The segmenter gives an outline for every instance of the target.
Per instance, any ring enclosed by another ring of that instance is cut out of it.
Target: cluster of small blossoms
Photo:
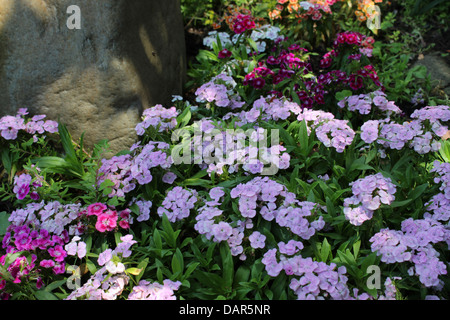
[[[433,164],[433,168],[429,171],[435,173],[437,175],[434,179],[435,184],[440,184],[439,188],[441,192],[432,197],[432,198],[426,205],[428,211],[424,216],[436,220],[445,222],[450,220],[450,163],[441,163],[436,160]],[[450,240],[448,243],[450,247]]]
[[[267,45],[269,43],[279,41],[282,37],[280,34],[280,28],[267,24],[255,29],[249,34],[244,37],[240,34],[236,34],[231,37],[229,33],[225,32],[210,31],[207,36],[203,39],[203,44],[210,49],[214,49],[215,46],[218,46],[217,39],[219,39],[222,49],[217,56],[221,59],[227,58],[232,55],[231,51],[226,48],[230,49],[239,45],[244,44],[247,39],[251,40],[256,44],[257,53],[262,53],[266,51]],[[246,43],[246,50],[248,54],[254,54],[252,52],[253,48]]]
[[[41,180],[37,179],[34,183],[32,176],[26,173],[14,176],[14,184],[13,191],[16,195],[17,199],[21,200],[25,199],[28,194],[32,200],[39,200],[40,197],[36,189],[42,186]]]
[[[179,186],[177,186],[170,190],[167,194],[161,205],[157,210],[158,215],[161,217],[165,214],[170,222],[175,222],[183,219],[189,217],[191,211],[195,206],[198,199],[198,194],[196,190],[190,189],[185,189]]]
[[[401,124],[391,121],[388,118],[384,120],[372,120],[361,127],[361,139],[367,143],[370,143],[375,141],[380,145],[385,148],[401,150],[406,146],[414,149],[417,153],[422,154],[438,151],[440,148],[440,143],[431,131],[426,131],[426,129],[420,121],[415,120]]]
[[[244,7],[238,7],[233,5],[229,5],[224,13],[223,17],[219,18],[213,25],[213,29],[220,29],[224,21],[230,30],[238,34],[245,32],[246,30],[250,30],[261,26],[264,22],[263,18],[252,16],[252,12],[248,9]]]
[[[27,283],[32,281],[36,281],[36,288],[39,289],[43,286],[43,281],[39,271],[36,264],[37,256],[33,253],[30,260],[24,255],[17,258],[6,268],[6,272],[0,275],[0,300],[9,300],[12,294],[8,292],[8,282],[7,280],[11,281],[15,284],[19,284],[23,282]],[[5,266],[5,259],[8,255],[3,255],[5,256],[0,257],[0,264]]]
[[[209,82],[204,84],[197,89],[195,93],[196,97],[196,101],[200,103],[213,103],[219,107],[235,109],[241,108],[245,103],[238,94],[233,91],[233,90],[236,85],[236,83],[232,77],[223,73],[222,73],[212,78]]]
[[[0,257],[0,263],[4,266],[9,255],[17,253],[21,253],[5,270],[9,273],[0,275],[0,292],[5,288],[6,282],[4,278],[8,279],[14,283],[18,284],[23,282],[36,281],[36,285],[38,289],[42,286],[43,282],[41,275],[42,269],[51,269],[54,274],[61,274],[65,272],[65,259],[67,255],[64,245],[69,241],[67,230],[60,235],[52,234],[45,229],[40,228],[30,223],[17,226],[12,224],[8,227],[2,241],[2,247],[7,253]],[[29,253],[31,260],[28,260],[25,253]]]
[[[283,270],[287,276],[292,276],[289,288],[293,290],[299,300],[323,300],[327,299],[340,300],[371,300],[374,298],[366,293],[359,294],[357,288],[353,289],[353,296],[347,284],[348,278],[346,274],[346,268],[343,266],[339,267],[334,263],[327,264],[323,262],[314,261],[311,257],[303,258],[299,253],[303,248],[303,244],[299,241],[291,240],[287,243],[281,242],[278,243],[278,248],[273,248],[267,251],[264,255],[262,261],[268,274],[273,277],[277,277]],[[378,300],[396,300],[396,289],[391,279],[387,278],[385,282],[385,290],[384,294],[377,297]]]
[[[86,283],[69,294],[66,300],[116,300],[122,293],[129,281],[129,277],[125,272],[125,267],[123,260],[131,255],[132,251],[130,249],[133,244],[138,243],[133,239],[133,235],[127,235],[120,238],[121,241],[114,250],[110,249],[107,249],[101,253],[98,258],[98,262],[99,266],[102,266]]]
[[[358,226],[364,223],[364,221],[369,220],[373,217],[373,213],[383,204],[390,205],[395,199],[396,186],[392,182],[390,178],[385,177],[380,173],[379,173],[365,177],[351,183],[353,196],[349,198],[344,199],[344,214],[347,220],[349,220],[351,224]]]
[[[311,0],[307,1],[289,0],[278,0],[277,4],[273,10],[269,12],[269,17],[274,20],[278,19],[282,19],[282,15],[284,10],[286,10],[288,14],[294,14],[295,12],[294,18],[302,20],[312,19],[313,21],[317,21],[321,19],[324,13],[328,15],[332,13],[331,6],[340,0]]]
[[[307,61],[308,57],[304,54],[308,52],[305,48],[300,47],[299,45],[293,44],[287,50],[285,49],[280,50],[279,54],[275,54],[269,55],[265,61],[260,61],[257,67],[250,72],[246,74],[243,83],[245,85],[250,85],[256,89],[262,89],[267,84],[277,85],[284,80],[299,77],[308,74],[312,71],[312,65]],[[276,46],[271,51],[277,51]]]
[[[306,1],[299,2],[300,7],[306,12],[299,11],[301,12],[298,16],[299,19],[304,20],[310,19],[314,21],[322,20],[323,13],[328,15],[332,14],[331,6],[339,0],[310,0]]]
[[[433,248],[433,244],[450,241],[450,231],[441,223],[431,218],[419,219],[415,220],[411,218],[403,221],[401,225],[401,230],[382,229],[370,239],[372,251],[381,256],[381,261],[388,263],[393,263],[410,262],[414,265],[408,270],[409,275],[414,275],[418,276],[421,283],[427,287],[441,288],[443,283],[438,276],[447,274],[446,266],[443,262],[439,260],[439,253]]]
[[[427,106],[421,109],[417,109],[411,114],[411,118],[416,119],[422,123],[430,124],[432,130],[437,136],[441,137],[445,135],[449,130],[448,126],[444,125],[443,123],[450,121],[450,107],[443,105],[436,106]]]
[[[90,217],[95,217],[95,228],[100,232],[113,231],[120,227],[126,230],[130,228],[130,224],[134,223],[131,214],[131,210],[127,208],[119,212],[113,208],[109,207],[105,204],[101,203],[94,203],[87,206],[87,209],[81,212],[80,215],[85,215],[89,218]]]
[[[401,114],[402,112],[400,108],[396,106],[394,101],[388,101],[384,92],[379,90],[366,94],[355,95],[347,97],[337,103],[340,108],[346,108],[350,111],[356,111],[364,115],[373,113],[372,108],[374,104],[377,110],[387,113],[385,115],[389,117],[393,114]]]
[[[137,124],[135,129],[138,136],[143,136],[147,128],[152,127],[156,129],[160,132],[167,131],[176,127],[177,121],[178,112],[175,107],[166,108],[161,105],[157,105],[143,111],[143,121]]]
[[[232,255],[236,256],[243,253],[242,240],[243,242],[244,235],[242,226],[238,227],[233,227],[232,224],[222,220],[224,211],[219,208],[222,203],[221,201],[225,193],[223,189],[219,187],[215,187],[210,190],[209,197],[213,200],[209,201],[205,201],[205,205],[198,209],[198,213],[195,218],[197,222],[194,226],[195,230],[206,237],[208,240],[212,240],[216,242],[227,241],[230,246]],[[234,222],[235,226],[241,223]]]
[[[424,217],[428,217],[440,221],[446,221],[450,220],[450,197],[446,197],[445,193],[439,193],[433,196],[425,205],[427,211],[424,215]]]
[[[392,121],[388,118],[381,120],[372,120],[361,127],[361,139],[367,143],[371,143],[375,141],[383,147],[393,149],[400,150],[407,146],[413,149],[420,154],[425,154],[431,152],[435,152],[439,150],[441,145],[439,141],[448,131],[448,126],[441,123],[450,120],[450,110],[448,106],[430,106],[414,111],[411,116],[414,120],[402,124]]]
[[[324,225],[321,217],[316,221],[310,223],[307,218],[314,214],[317,208],[315,203],[309,202],[301,202],[295,199],[295,195],[287,191],[286,187],[266,177],[257,177],[245,184],[240,184],[230,191],[231,198],[239,198],[238,204],[240,213],[242,217],[250,219],[255,217],[258,212],[264,220],[270,221],[274,220],[279,225],[287,228],[293,233],[305,239],[309,239],[314,234],[316,230],[320,230]],[[278,199],[282,204],[277,205]]]
[[[372,37],[366,36],[354,31],[346,31],[337,35],[336,39],[333,44],[334,49],[326,53],[322,58],[320,62],[320,68],[329,68],[332,64],[333,60],[339,55],[344,48],[358,48],[359,52],[360,53],[349,55],[349,59],[354,60],[360,60],[362,54],[368,57],[372,57],[372,52],[374,40]]]
[[[355,136],[355,132],[348,125],[348,120],[342,120],[334,119],[324,123],[316,128],[315,132],[318,139],[327,147],[332,147],[336,149],[336,152],[341,153],[344,151],[347,146],[351,145],[353,140]]]
[[[141,280],[138,285],[134,286],[131,292],[128,296],[127,300],[176,300],[176,297],[174,291],[178,290],[182,282],[178,281],[174,282],[170,280],[164,280],[162,286],[160,283],[154,282],[153,283],[146,280]]]
[[[375,10],[375,3],[380,3],[384,0],[357,0],[357,6],[358,10],[355,10],[355,14],[357,17],[359,21],[365,21],[368,19],[372,19],[378,15],[380,14]]]
[[[352,73],[347,73],[341,70],[332,70],[328,72],[319,74],[317,77],[317,82],[323,86],[324,93],[327,92],[328,87],[332,91],[336,90],[336,88],[340,88],[344,89],[348,87],[349,88],[355,91],[364,88],[365,86],[369,86],[369,83],[365,82],[365,79],[370,79],[370,82],[379,87],[383,90],[384,88],[380,81],[377,73],[372,65],[367,65]]]
[[[338,153],[342,153],[347,146],[351,145],[355,136],[354,130],[348,125],[348,121],[335,119],[333,114],[320,110],[315,110],[303,109],[298,112],[298,109],[292,108],[297,115],[297,121],[305,121],[307,125],[308,134],[314,131],[319,141],[323,143],[327,147],[333,147]]]
[[[267,251],[264,255],[262,261],[268,274],[273,277],[278,276],[282,270],[289,276],[297,276],[292,278],[289,287],[297,296],[299,300],[318,300],[329,299],[342,300],[351,299],[350,292],[347,283],[346,268],[342,266],[336,269],[337,265],[333,263],[329,265],[323,262],[313,261],[310,257],[304,258],[300,255],[295,255],[303,246],[301,245],[290,252],[283,251],[279,243],[279,248],[274,248]]]
[[[224,210],[220,209],[222,197],[226,194],[222,188],[211,188],[209,195],[212,200],[207,202],[198,210],[199,214],[195,217],[197,221],[195,228],[199,233],[205,235],[207,239],[217,242],[225,241],[229,244],[232,255],[237,256],[242,260],[247,259],[244,246],[248,238],[248,246],[253,249],[261,249],[265,247],[266,236],[253,229],[254,225],[253,220],[259,215],[267,221],[273,221],[282,227],[286,228],[296,235],[304,239],[308,239],[314,235],[316,231],[323,228],[324,222],[322,217],[309,223],[308,218],[315,214],[316,204],[309,202],[301,202],[295,199],[295,195],[287,191],[286,187],[266,177],[257,177],[245,184],[240,184],[231,190],[230,194],[232,199],[238,198],[238,207],[240,218],[231,222],[224,221]],[[290,243],[285,246],[287,250],[294,244]]]
[[[193,162],[199,164],[202,169],[206,169],[208,173],[223,174],[225,169],[229,173],[238,172],[241,167],[245,172],[255,174],[262,174],[269,170],[288,169],[290,162],[290,157],[284,146],[280,145],[276,138],[271,138],[272,145],[268,147],[268,130],[262,128],[256,127],[252,130],[245,132],[242,130],[231,130],[217,129],[213,126],[205,125],[207,123],[203,123],[199,125],[204,135],[195,135],[191,145],[194,152]],[[228,119],[237,115],[229,113],[222,119]],[[248,113],[243,111],[239,114],[242,115],[241,120],[246,121],[244,116]]]
[[[81,235],[85,227],[79,220],[79,214],[81,211],[81,204],[62,204],[57,201],[46,203],[42,201],[39,203],[33,203],[29,204],[23,208],[19,208],[13,211],[8,219],[11,223],[11,225],[18,226],[31,224],[35,226],[35,228],[44,229],[55,235],[60,236],[68,231],[70,235]]]
[[[50,120],[43,120],[47,116],[43,115],[38,115],[34,116],[30,119],[26,119],[25,117],[28,113],[26,108],[22,108],[18,110],[18,111],[16,116],[5,116],[0,119],[0,136],[7,140],[15,140],[20,132],[25,132],[25,133],[33,135],[34,141],[36,142],[38,138],[37,134],[41,135],[45,133],[54,133],[58,132],[58,123],[54,121]]]
[[[82,239],[78,236],[73,236],[69,243],[66,244],[64,248],[66,251],[68,256],[76,256],[80,259],[81,259],[86,256],[87,250],[87,246],[85,242],[83,241],[79,241]]]
[[[295,103],[289,101],[285,99],[277,98],[274,96],[270,95],[266,97],[260,97],[259,99],[255,100],[250,110],[240,114],[241,118],[245,119],[245,123],[254,123],[259,120],[263,121],[274,120],[276,121],[281,120],[285,120],[289,118],[292,114],[296,114],[300,113],[301,109],[299,105]]]
[[[133,154],[115,156],[110,159],[102,159],[102,165],[99,170],[99,174],[98,185],[100,186],[104,181],[109,180],[113,183],[112,191],[109,195],[110,198],[115,196],[123,197],[128,193],[136,188],[137,184],[142,185],[147,184],[153,180],[152,169],[158,167],[168,169],[173,163],[172,158],[167,153],[169,145],[163,142],[150,142],[143,146],[138,146],[133,150]]]

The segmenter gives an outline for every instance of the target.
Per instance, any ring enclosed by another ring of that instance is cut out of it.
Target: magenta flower
[[[231,51],[227,49],[225,49],[221,50],[218,54],[218,58],[222,59],[230,57],[232,54],[232,52]]]
[[[101,203],[96,203],[89,205],[87,210],[88,210],[87,216],[95,215],[97,216],[103,213],[107,208],[107,207],[105,204]]]
[[[30,196],[31,199],[36,201],[39,200],[40,197],[38,193],[36,192],[32,192],[31,191]]]
[[[265,85],[265,80],[263,78],[259,77],[254,79],[253,78],[252,84],[255,89],[262,89]]]
[[[52,260],[44,260],[40,261],[40,266],[44,268],[53,268],[55,266],[55,262]]]
[[[23,200],[28,194],[30,190],[30,186],[28,185],[22,185],[19,189],[17,193],[17,197],[19,200]]]
[[[62,262],[67,255],[67,253],[61,245],[56,245],[55,247],[51,248],[48,249],[49,254],[54,258],[56,262]]]
[[[108,231],[112,231],[117,225],[117,215],[114,215],[103,214],[99,215],[95,226],[98,231],[103,232]]]

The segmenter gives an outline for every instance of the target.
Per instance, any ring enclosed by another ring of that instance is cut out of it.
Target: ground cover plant
[[[383,65],[394,51],[385,40],[382,27],[365,23],[376,16],[375,4],[388,12],[389,6],[381,1],[355,1],[351,9],[346,1],[241,1],[218,12],[190,69],[185,96],[174,96],[172,106],[157,105],[145,110],[136,128],[136,144],[108,159],[108,141],[102,141],[91,150],[84,150],[83,137],[74,140],[64,124],[45,119],[45,115],[30,115],[26,109],[0,119],[1,185],[0,235],[2,239],[0,266],[0,298],[5,299],[152,299],[156,300],[185,299],[283,300],[290,299],[449,299],[450,286],[448,278],[450,234],[450,151],[449,132],[450,108],[445,98],[433,96],[423,71],[418,69],[406,74],[402,88],[384,74]],[[401,102],[416,98],[414,109],[404,110]],[[182,1],[185,12],[194,12],[192,1]],[[424,84],[420,104],[415,86]],[[343,20],[351,10],[354,19]],[[204,8],[214,10],[213,0]]]

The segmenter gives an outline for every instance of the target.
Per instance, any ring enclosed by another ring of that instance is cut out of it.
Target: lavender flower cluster
[[[321,300],[327,298],[338,300],[350,299],[350,291],[347,284],[346,268],[342,266],[335,270],[337,266],[333,262],[329,265],[323,262],[313,261],[312,258],[304,258],[300,255],[289,257],[283,254],[279,254],[279,262],[277,256],[277,254],[280,249],[274,248],[267,251],[264,255],[262,262],[265,266],[267,272],[270,276],[274,277],[278,276],[280,272],[284,270],[287,275],[293,275],[299,278],[292,277],[289,287],[297,296],[299,300]]]
[[[103,267],[96,271],[84,285],[76,289],[69,294],[65,300],[116,300],[122,293],[129,280],[129,276],[125,272],[125,266],[122,262],[122,259],[130,256],[132,252],[128,249],[137,241],[132,240],[131,234],[120,238],[122,242],[120,242],[114,250],[107,249],[98,256],[98,264]]]
[[[16,116],[5,116],[0,119],[0,136],[7,140],[13,140],[17,139],[19,132],[24,132],[32,135],[35,142],[38,140],[37,134],[52,133],[58,132],[58,123],[54,121],[50,120],[43,120],[47,116],[43,115],[38,115],[34,116],[30,119],[26,119],[25,116],[29,114],[26,108],[22,108],[18,110],[18,111]]]
[[[432,246],[445,241],[450,248],[450,231],[444,223],[448,222],[450,218],[450,164],[434,161],[433,168],[429,171],[437,174],[434,180],[436,184],[441,184],[439,188],[441,192],[434,196],[426,205],[428,211],[424,214],[424,218],[415,220],[411,218],[403,221],[401,225],[401,230],[382,229],[370,239],[372,251],[382,256],[381,261],[388,263],[408,262],[412,264],[408,271],[409,275],[415,275],[419,277],[419,281],[426,287],[432,287],[438,290],[442,289],[443,282],[438,277],[447,274],[446,264],[439,260],[439,252]]]
[[[296,201],[295,194],[288,192],[285,186],[274,181],[267,177],[257,177],[244,184],[240,184],[231,190],[230,195],[232,199],[238,198],[238,207],[240,218],[231,222],[227,222],[223,214],[221,198],[226,194],[222,188],[212,188],[209,195],[212,201],[206,201],[204,206],[198,209],[197,222],[194,228],[208,239],[216,242],[227,241],[230,247],[232,255],[239,256],[242,261],[246,259],[244,244],[244,239],[248,233],[249,244],[252,249],[264,249],[266,236],[258,231],[253,229],[254,225],[253,219],[257,219],[257,214],[267,221],[274,221],[280,226],[290,230],[293,234],[307,240],[318,230],[322,229],[325,224],[322,217],[309,223],[308,218],[312,217],[317,209],[316,203]]]
[[[401,114],[401,109],[397,106],[396,106],[394,101],[388,101],[385,92],[379,90],[366,94],[355,95],[347,97],[337,103],[341,109],[347,107],[349,111],[356,111],[364,115],[369,114],[374,111],[372,111],[372,107],[374,106],[380,111],[384,113],[388,117],[394,114]]]
[[[408,270],[409,275],[414,275],[418,276],[421,283],[427,287],[442,288],[443,282],[437,277],[447,274],[446,266],[443,262],[439,260],[439,253],[433,248],[433,244],[450,240],[450,231],[441,223],[431,218],[419,219],[415,220],[411,218],[403,221],[401,225],[401,230],[382,229],[370,239],[372,251],[381,256],[381,261],[388,263],[393,263],[410,262],[414,265]]]
[[[395,199],[396,186],[392,182],[390,178],[385,177],[380,173],[379,173],[365,177],[351,183],[353,195],[351,197],[344,199],[344,214],[347,220],[349,220],[351,224],[358,226],[364,223],[364,221],[369,220],[373,217],[374,211],[380,208],[381,204],[390,205]]]
[[[46,229],[49,233],[60,236],[66,231],[70,235],[81,235],[80,230],[81,226],[77,225],[76,221],[81,211],[81,204],[62,204],[57,201],[46,203],[42,201],[39,203],[33,203],[29,204],[23,208],[19,208],[13,211],[8,219],[11,223],[11,226],[22,226],[30,224],[34,226],[38,229]]]
[[[277,277],[283,270],[287,276],[292,276],[289,287],[297,296],[298,300],[323,300],[327,299],[340,300],[370,300],[374,299],[371,295],[364,293],[359,294],[358,289],[354,288],[352,293],[349,288],[347,283],[348,279],[345,266],[337,267],[335,263],[326,264],[325,262],[314,261],[311,257],[303,258],[299,253],[303,248],[303,244],[298,241],[291,240],[287,243],[279,242],[277,248],[273,248],[267,251],[264,255],[262,261],[268,274],[273,277]],[[385,282],[385,290],[384,294],[378,294],[377,300],[396,300],[396,289],[391,278],[387,278]]]
[[[130,257],[133,252],[129,249],[136,243],[132,235],[120,236],[121,241],[114,250],[108,248],[99,255],[98,260],[98,264],[102,267],[82,286],[76,289],[69,294],[65,300],[117,300],[123,294],[130,279],[125,268],[126,258]],[[128,296],[127,300],[175,300],[174,291],[177,291],[182,282],[174,282],[170,280],[165,280],[163,285],[156,283],[152,283],[146,280],[142,280],[135,286],[134,286]]]
[[[162,285],[156,282],[150,282],[146,280],[141,280],[137,285],[133,287],[132,292],[128,296],[127,300],[176,300],[175,292],[180,288],[181,282],[178,281],[174,282],[169,279],[164,280]]]
[[[348,120],[342,120],[334,119],[324,123],[316,128],[316,135],[319,140],[327,147],[333,147],[339,153],[343,152],[347,146],[351,145],[355,136],[355,132],[348,125]]]
[[[165,214],[168,218],[170,222],[174,222],[189,217],[191,211],[195,206],[198,199],[198,194],[196,190],[190,189],[185,189],[179,186],[176,186],[168,192],[166,196],[161,205],[157,210],[158,215],[161,217]]]
[[[104,181],[109,180],[114,184],[112,191],[109,195],[110,198],[116,196],[121,197],[135,189],[137,184],[143,185],[152,181],[153,177],[151,170],[157,167],[168,169],[173,163],[171,156],[167,155],[167,151],[170,146],[164,142],[150,142],[146,145],[142,146],[138,146],[133,150],[133,154],[115,156],[110,159],[102,159],[102,165],[99,170],[99,174],[98,185],[100,186]]]
[[[269,130],[260,127],[256,127],[248,132],[241,130],[231,130],[219,128],[208,120],[203,119],[201,123],[195,125],[205,134],[201,135],[195,135],[191,144],[191,148],[194,154],[193,162],[199,164],[202,169],[206,169],[209,174],[214,173],[221,175],[225,172],[232,173],[238,172],[240,168],[247,173],[264,175],[270,170],[287,169],[290,164],[290,155],[286,152],[286,148],[280,144],[276,139],[271,140],[273,144],[268,148],[268,141]],[[271,170],[269,174],[273,174]]]
[[[335,119],[333,114],[320,110],[315,110],[300,107],[297,103],[278,98],[271,95],[256,100],[249,111],[243,111],[239,113],[230,113],[225,115],[225,119],[235,116],[237,120],[236,125],[244,125],[250,123],[254,123],[258,121],[279,120],[285,120],[292,116],[296,117],[297,121],[306,120],[309,134],[314,129],[318,139],[327,147],[331,147],[335,148],[337,152],[342,153],[347,146],[351,145],[355,136],[354,130],[348,125],[348,121]]]
[[[177,121],[178,112],[175,107],[167,108],[163,107],[163,106],[159,104],[152,107],[144,110],[143,115],[143,121],[137,124],[135,129],[138,136],[143,136],[147,128],[152,127],[156,129],[160,132],[167,131],[176,127]]]
[[[442,123],[450,120],[450,107],[446,106],[430,106],[414,111],[411,117],[415,120],[408,122],[401,124],[397,123],[388,118],[381,120],[372,120],[368,121],[361,126],[361,139],[367,143],[371,143],[375,141],[385,149],[393,149],[400,150],[407,146],[413,149],[420,154],[425,154],[431,152],[435,152],[439,150],[441,145],[439,141],[448,131],[448,127]]]
[[[236,83],[232,77],[225,74],[226,73],[222,73],[212,78],[209,82],[204,84],[197,89],[195,93],[196,97],[196,101],[200,103],[213,103],[217,106],[223,108],[237,109],[242,107],[245,103],[237,93],[233,90],[236,85]]]

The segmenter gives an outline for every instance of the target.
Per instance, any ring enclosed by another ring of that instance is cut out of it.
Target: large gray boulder
[[[157,104],[170,104],[172,94],[182,94],[186,65],[184,32],[179,0],[154,1],[150,0],[0,0],[0,115],[15,114],[18,109],[26,107],[33,114],[45,114],[52,120],[59,120],[67,125],[75,139],[85,132],[85,143],[90,146],[102,139],[109,139],[113,152],[129,148],[136,139],[135,128],[144,109]],[[77,17],[67,10],[72,4],[80,7],[81,29],[70,29],[67,25],[68,20]]]
[[[437,52],[429,54],[420,57],[414,66],[420,65],[426,67],[431,80],[434,82],[433,84],[437,85],[437,88],[441,89],[448,95],[450,95],[450,69],[449,60],[441,56],[441,54]]]

